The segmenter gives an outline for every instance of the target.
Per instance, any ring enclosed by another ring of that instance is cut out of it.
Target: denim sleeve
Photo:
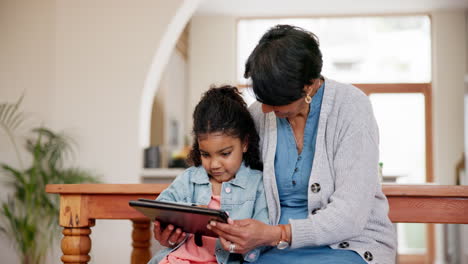
[[[266,199],[263,182],[261,179],[258,185],[256,195],[254,210],[252,218],[260,221],[264,223],[269,224],[269,220],[268,209]]]
[[[266,223],[264,224],[269,224],[268,210],[266,200],[263,183],[263,181],[259,181],[257,192],[254,209],[253,216],[252,218],[260,221]],[[248,252],[243,255],[244,259],[244,261],[249,262],[251,262],[256,261],[259,256],[267,247],[259,247]]]
[[[189,195],[189,188],[190,176],[195,168],[191,167],[178,176],[176,178],[170,185],[170,186],[163,191],[157,198],[156,201],[175,202],[185,204],[190,204],[190,201],[186,200],[192,195]]]

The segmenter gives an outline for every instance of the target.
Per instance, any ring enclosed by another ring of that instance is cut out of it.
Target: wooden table
[[[49,193],[60,194],[60,214],[59,223],[63,228],[63,238],[61,244],[63,255],[61,259],[63,263],[86,263],[90,260],[91,240],[89,236],[96,219],[128,219],[133,222],[132,243],[133,249],[131,257],[131,264],[147,263],[151,256],[149,248],[151,236],[150,221],[137,211],[128,206],[128,201],[140,198],[155,199],[160,192],[166,188],[168,184],[60,184],[58,185],[48,185],[45,190]],[[468,186],[415,185],[388,185],[384,184],[383,189],[389,201],[390,207],[389,215],[392,222],[417,223],[447,223],[468,224]]]

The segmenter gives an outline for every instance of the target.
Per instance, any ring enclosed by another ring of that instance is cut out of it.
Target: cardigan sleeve
[[[378,146],[378,129],[368,97],[360,97],[354,106],[345,108],[342,112],[346,116],[337,120],[343,124],[338,131],[334,131],[337,136],[337,141],[334,146],[332,159],[330,165],[331,172],[334,176],[334,193],[328,198],[328,203],[315,214],[309,214],[308,218],[297,220],[289,220],[292,227],[292,248],[308,246],[330,245],[360,235],[365,227],[374,205],[375,197],[379,185],[378,172],[379,151]],[[317,195],[312,193],[309,189],[309,195]]]

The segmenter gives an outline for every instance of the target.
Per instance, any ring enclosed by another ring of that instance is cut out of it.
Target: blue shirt
[[[312,98],[304,132],[304,139],[302,153],[298,154],[292,128],[286,118],[277,118],[277,145],[275,159],[275,171],[281,207],[280,224],[288,224],[289,219],[307,219],[308,211],[307,199],[308,195],[308,184],[313,162],[315,151],[315,146],[318,124],[324,89],[324,83]]]

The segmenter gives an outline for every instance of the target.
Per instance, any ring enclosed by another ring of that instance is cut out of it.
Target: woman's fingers
[[[235,243],[235,253],[245,253],[259,246],[271,244],[270,239],[271,241],[270,235],[273,227],[257,220],[249,219],[242,220],[236,220],[231,224],[227,224],[216,222],[211,222],[207,227],[212,230],[225,240],[224,244],[222,244],[224,249],[229,251],[232,247],[229,243]]]
[[[218,222],[213,221],[208,224],[207,228],[211,230],[220,236],[228,240],[228,241],[232,241],[236,242],[241,241],[242,230],[240,230],[237,226],[229,224],[220,223]]]
[[[208,226],[209,229],[211,229],[215,232],[220,231],[218,232],[222,232],[225,234],[237,234],[239,231],[238,226],[233,223],[231,224],[227,224],[214,221],[211,221]]]
[[[231,245],[234,244],[234,251],[230,253],[232,253],[243,254],[249,251],[244,248],[243,248],[242,244],[241,244],[234,242],[229,241],[222,237],[219,238],[220,243],[224,250],[229,251],[231,250]]]

